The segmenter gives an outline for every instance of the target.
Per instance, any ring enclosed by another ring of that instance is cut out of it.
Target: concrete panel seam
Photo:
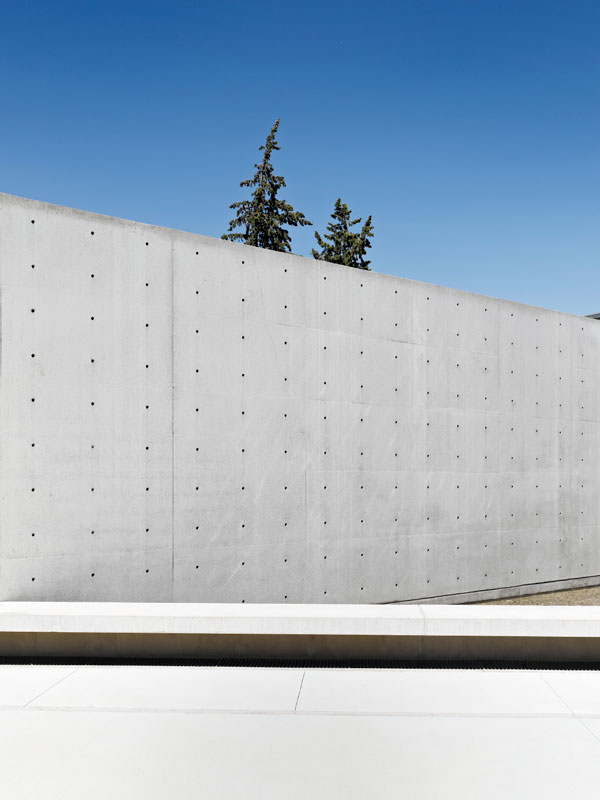
[[[171,240],[170,254],[171,284],[170,306],[171,328],[171,440],[171,557],[171,599],[175,600],[175,376],[174,313],[175,306],[174,301],[174,283],[175,279],[174,260],[174,241]]]

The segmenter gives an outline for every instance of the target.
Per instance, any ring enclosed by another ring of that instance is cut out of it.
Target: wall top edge
[[[105,224],[110,223],[121,226],[144,229],[199,241],[211,247],[234,248],[241,252],[250,250],[267,258],[285,258],[291,261],[308,262],[314,267],[348,271],[347,267],[291,253],[276,252],[187,231],[112,216],[19,196],[0,192],[0,210],[3,205],[21,206],[27,208],[43,210],[96,220]],[[388,282],[394,285],[402,284],[436,288],[455,293],[458,296],[485,299],[511,306],[516,306],[554,314],[579,320],[589,320],[590,324],[598,324],[597,315],[579,315],[544,307],[472,292],[438,284],[433,284],[375,271],[354,270],[357,279],[361,276],[370,280]]]
[[[600,637],[600,607],[436,606],[407,605],[387,606],[359,605],[250,604],[154,603],[74,603],[0,602],[0,633],[15,632],[91,633],[230,634],[261,635],[376,635],[467,636]]]

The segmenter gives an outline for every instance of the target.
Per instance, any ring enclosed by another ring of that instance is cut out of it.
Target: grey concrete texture
[[[0,453],[0,600],[384,603],[436,599],[462,601],[559,586],[598,583],[599,321],[174,231],[0,194],[2,322]]]

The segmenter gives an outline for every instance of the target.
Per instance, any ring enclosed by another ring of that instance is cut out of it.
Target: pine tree
[[[327,227],[328,233],[322,238],[317,231],[314,235],[322,251],[312,250],[312,255],[316,259],[344,265],[355,268],[369,270],[370,261],[365,260],[366,249],[372,247],[368,237],[373,236],[373,228],[370,215],[360,231],[351,231],[350,228],[360,223],[362,218],[351,219],[351,210],[338,198],[335,203],[334,210],[331,216],[334,221],[329,223]]]
[[[262,162],[255,164],[256,171],[253,177],[240,183],[240,187],[255,187],[250,200],[238,201],[229,207],[236,210],[236,217],[230,221],[228,233],[222,235],[222,239],[241,242],[250,245],[276,251],[291,251],[291,238],[288,231],[284,226],[304,226],[313,224],[300,212],[294,211],[292,206],[277,197],[278,191],[286,186],[284,178],[274,174],[271,158],[272,152],[280,149],[275,137],[280,121],[278,118],[273,125],[264,145],[260,146],[259,151],[264,151]],[[243,228],[244,232],[232,232],[237,228]]]

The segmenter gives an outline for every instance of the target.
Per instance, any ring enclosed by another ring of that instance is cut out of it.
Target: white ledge
[[[600,607],[531,606],[327,605],[117,603],[70,603],[0,602],[0,653],[6,655],[43,654],[84,655],[176,655],[293,657],[470,658],[600,659]]]

